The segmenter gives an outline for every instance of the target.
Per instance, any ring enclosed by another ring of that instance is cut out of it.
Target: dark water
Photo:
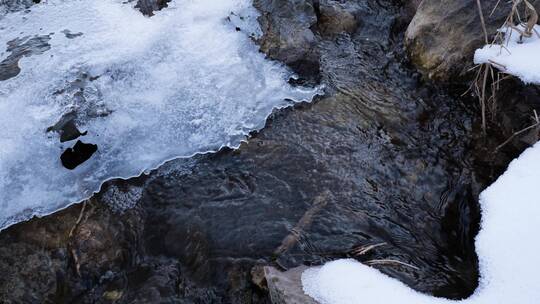
[[[237,151],[227,151],[191,160],[187,170],[181,161],[172,162],[152,175],[144,189],[141,203],[148,216],[148,227],[143,238],[152,254],[179,258],[194,277],[225,289],[227,284],[222,271],[238,264],[254,264],[260,259],[285,269],[302,264],[317,265],[333,259],[350,256],[355,247],[386,242],[360,260],[391,259],[411,264],[418,269],[397,265],[377,266],[384,272],[399,279],[416,289],[439,296],[462,298],[471,294],[477,286],[478,268],[474,245],[479,219],[477,196],[484,184],[477,182],[475,172],[484,168],[475,167],[475,151],[472,143],[474,115],[457,99],[426,83],[407,65],[401,42],[402,25],[398,21],[403,12],[392,2],[369,1],[356,5],[355,14],[361,24],[354,34],[319,37],[317,48],[322,82],[327,86],[327,95],[316,103],[278,112],[262,131]]]
[[[267,128],[238,151],[227,151],[200,159],[186,172],[175,169],[180,162],[171,163],[172,171],[159,170],[144,189],[142,203],[148,214],[147,246],[155,254],[165,254],[180,258],[196,273],[210,280],[216,279],[216,266],[206,264],[211,261],[222,267],[231,259],[270,260],[283,268],[304,264],[318,264],[347,255],[354,247],[384,242],[388,245],[376,249],[363,259],[393,259],[417,266],[419,271],[405,267],[381,267],[383,271],[399,278],[419,290],[451,297],[463,297],[472,292],[477,284],[477,267],[473,244],[478,218],[475,195],[472,188],[472,173],[466,162],[469,156],[460,141],[463,130],[450,130],[439,122],[428,121],[425,133],[403,133],[407,126],[395,130],[378,125],[368,126],[360,118],[356,99],[341,97],[343,99],[323,99],[315,105],[278,114]],[[297,235],[298,242],[286,242],[293,230]],[[449,141],[435,144],[442,137],[447,137]],[[302,224],[302,219],[308,217],[308,224]],[[224,283],[218,279],[215,284]]]
[[[72,148],[68,148],[62,153],[60,157],[62,164],[66,169],[73,170],[81,164],[88,160],[98,149],[98,146],[94,144],[85,143],[79,140],[78,140]]]
[[[478,285],[478,263],[473,244],[480,218],[477,199],[479,192],[495,178],[515,151],[496,157],[487,149],[494,144],[481,140],[473,101],[456,97],[462,92],[449,92],[424,81],[408,64],[402,44],[402,34],[411,16],[399,2],[379,1],[342,1],[360,22],[351,34],[324,34],[314,24],[316,64],[302,68],[306,82],[318,79],[326,86],[326,95],[315,102],[276,112],[263,129],[237,150],[224,149],[218,153],[171,161],[148,175],[126,181],[109,181],[95,198],[97,202],[87,218],[90,233],[65,248],[77,248],[82,277],[76,274],[61,242],[48,242],[47,265],[64,265],[56,268],[56,299],[93,303],[101,301],[105,291],[122,290],[121,304],[135,301],[193,303],[268,303],[268,293],[253,283],[253,265],[271,265],[285,269],[303,264],[316,265],[338,258],[354,257],[364,262],[373,259],[391,259],[412,265],[376,265],[378,269],[422,292],[455,299],[469,296]],[[0,242],[6,248],[31,244],[28,231],[46,232],[47,239],[63,232],[64,217],[78,217],[80,205],[42,220],[15,226],[0,235]],[[353,255],[358,247],[384,243],[363,257]],[[11,274],[10,267],[0,263],[0,268]],[[17,248],[5,256],[24,251]]]
[[[228,288],[227,273],[239,265],[252,265],[261,260],[285,269],[302,264],[317,265],[337,258],[352,257],[355,248],[372,244],[386,243],[359,260],[390,259],[412,264],[415,268],[393,265],[377,266],[382,271],[401,280],[416,289],[439,296],[462,298],[471,294],[477,286],[478,270],[474,241],[479,221],[477,194],[483,185],[475,180],[474,150],[471,142],[474,116],[456,99],[421,81],[416,73],[407,67],[395,19],[400,13],[399,8],[388,3],[379,4],[369,2],[358,7],[358,17],[364,24],[353,34],[320,39],[317,46],[320,57],[320,77],[327,88],[327,95],[314,103],[279,112],[269,121],[267,127],[237,151],[226,151],[185,161],[174,161],[153,173],[144,188],[141,204],[148,214],[144,242],[151,255],[163,255],[179,259],[193,277],[206,284]]]

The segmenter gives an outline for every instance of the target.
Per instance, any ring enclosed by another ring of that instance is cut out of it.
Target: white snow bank
[[[187,157],[199,152],[214,151],[224,146],[237,147],[250,131],[262,128],[267,117],[274,108],[289,106],[298,101],[311,100],[317,90],[291,87],[287,82],[291,72],[280,64],[266,60],[249,37],[259,33],[255,19],[256,12],[249,0],[177,0],[151,18],[146,17],[132,7],[134,2],[119,0],[50,0],[32,7],[30,11],[5,14],[0,20],[0,62],[13,55],[7,51],[8,43],[18,38],[26,42],[37,35],[50,35],[50,50],[22,58],[19,63],[21,70],[19,75],[0,82],[0,229],[35,215],[47,214],[90,196],[108,178],[134,176],[176,157]],[[97,144],[99,149],[90,159],[72,171],[63,168],[59,158],[62,151],[74,145],[74,141],[60,144],[58,134],[45,131],[73,109],[79,113],[77,120],[78,126],[89,134],[80,138],[83,142]],[[233,12],[244,17],[230,19],[239,22],[243,32],[238,32],[226,19]]]
[[[506,73],[519,77],[523,82],[528,83],[540,84],[540,39],[536,33],[533,33],[532,37],[528,38],[524,38],[520,44],[519,34],[515,29],[508,30],[508,34],[505,38],[504,48],[499,45],[487,45],[475,52],[474,61],[477,64],[489,63],[493,64],[496,68]],[[540,33],[540,26],[536,25],[535,29],[537,33]],[[506,29],[501,29],[500,31],[506,32]]]
[[[538,260],[540,249],[540,198],[539,194],[540,176],[540,142],[533,147],[527,150],[517,159],[511,163],[506,173],[481,194],[480,200],[482,212],[481,230],[476,239],[476,248],[479,258],[481,278],[479,287],[469,299],[458,301],[432,297],[416,292],[400,282],[385,275],[374,269],[352,260],[340,260],[328,263],[321,267],[309,269],[303,273],[302,279],[304,291],[322,304],[357,304],[361,303],[372,304],[430,304],[447,303],[480,304],[536,304],[540,303],[540,264]]]

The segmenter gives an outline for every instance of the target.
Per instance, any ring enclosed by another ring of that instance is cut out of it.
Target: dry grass
[[[386,265],[390,266],[395,265],[405,266],[416,270],[420,270],[419,268],[413,265],[393,259],[373,259],[362,262],[370,266],[377,265]],[[375,248],[380,247],[386,245],[386,243],[379,243],[377,244],[361,246],[355,248],[349,253],[355,257],[364,256]]]
[[[528,38],[535,34],[540,38],[540,33],[533,27],[538,23],[539,17],[533,5],[527,0],[512,0],[512,7],[504,23],[501,28],[506,28],[506,32],[498,31],[491,44],[496,44],[504,47],[512,32],[512,29],[520,34],[520,41],[523,37]],[[498,7],[500,0],[496,5],[491,13],[491,16]],[[483,23],[483,16],[480,21]],[[485,27],[485,22],[482,26]]]
[[[475,66],[472,70],[478,69],[476,76],[469,89],[463,95],[471,91],[477,96],[480,103],[483,135],[487,134],[487,127],[488,111],[493,121],[496,115],[498,107],[497,92],[499,91],[501,82],[513,76],[504,73],[507,67],[490,59],[490,62]],[[540,33],[538,33],[534,27],[537,23],[539,19],[538,14],[532,4],[527,0],[512,0],[512,7],[504,23],[501,28],[505,28],[505,31],[498,31],[491,42],[491,46],[499,46],[502,51],[509,51],[506,46],[511,35],[514,31],[520,34],[520,42],[524,37],[528,38],[535,34],[540,38]],[[480,0],[476,0],[479,12],[481,24],[484,35],[484,39],[487,45],[489,40]],[[490,16],[494,13],[500,4],[499,0],[493,9]],[[518,134],[514,133],[503,145],[512,139],[525,131]],[[527,129],[531,129],[538,124],[537,119],[535,124]]]
[[[81,205],[81,209],[78,217],[71,229],[68,235],[67,242],[67,247],[68,251],[71,256],[75,270],[76,275],[80,277],[81,276],[80,267],[80,261],[76,251],[75,240],[77,230],[83,222],[87,220],[90,214],[93,213],[94,207],[92,206],[93,198],[84,201]],[[92,207],[90,211],[86,211],[88,204]]]
[[[383,243],[379,243],[377,244],[360,246],[353,249],[350,253],[352,255],[356,257],[360,256],[365,255],[374,249],[378,247],[380,247],[386,245],[386,244],[384,241]]]
[[[515,132],[504,142],[497,147],[496,146],[495,152],[497,152],[498,151],[516,137],[521,135],[532,129],[537,129],[537,133],[539,131],[540,127],[540,120],[536,110],[532,110],[534,114],[533,119],[535,122],[531,125],[519,131]]]
[[[416,270],[420,270],[419,268],[413,265],[403,262],[397,260],[389,259],[379,259],[377,260],[370,260],[365,262],[366,264],[371,266],[376,265],[396,265],[405,266]]]

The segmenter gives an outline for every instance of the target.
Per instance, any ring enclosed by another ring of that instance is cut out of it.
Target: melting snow
[[[538,188],[540,180],[540,142],[533,147],[527,150],[517,159],[511,163],[506,173],[481,194],[480,200],[482,212],[481,230],[476,239],[476,248],[479,258],[481,278],[479,287],[469,299],[456,301],[432,297],[414,291],[400,282],[385,275],[374,269],[352,260],[340,260],[328,263],[321,267],[307,269],[302,276],[303,288],[306,293],[323,304],[425,304],[453,303],[472,304],[506,304],[510,303],[529,304],[540,304],[540,264],[537,260],[540,249],[540,198]]]
[[[33,6],[30,11],[11,13],[0,16],[0,62],[0,74],[18,60],[21,71],[0,82],[0,229],[35,215],[45,215],[89,196],[108,178],[135,176],[175,157],[187,157],[200,152],[214,151],[224,146],[236,147],[252,131],[263,127],[266,119],[273,109],[288,106],[298,101],[311,100],[318,90],[292,87],[286,83],[291,74],[283,65],[266,60],[249,37],[260,33],[255,22],[256,13],[249,0],[177,0],[151,18],[145,17],[130,4],[119,0],[50,0],[45,3]],[[98,145],[98,150],[88,160],[73,170],[63,168],[59,158],[63,150],[73,146],[75,141],[60,143],[59,134],[46,130],[72,114],[79,129],[88,133],[79,140]],[[247,18],[236,18],[243,31],[239,32],[226,19],[232,12]],[[26,44],[15,57],[9,46]],[[44,45],[31,45],[33,40]]]
[[[520,43],[520,34],[514,29],[508,31],[504,47],[500,45],[487,45],[476,51],[474,59],[475,64],[490,63],[503,72],[519,77],[523,82],[528,83],[540,84],[540,39],[538,35],[540,34],[540,26],[536,25],[532,37],[528,38],[523,38]],[[506,31],[506,28],[499,31]]]

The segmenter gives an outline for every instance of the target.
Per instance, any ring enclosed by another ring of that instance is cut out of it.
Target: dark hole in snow
[[[63,166],[68,169],[72,170],[89,159],[97,150],[97,145],[84,143],[78,140],[75,145],[71,148],[66,149],[62,154],[60,158]]]
[[[139,9],[143,15],[148,16],[153,16],[155,11],[158,11],[168,6],[167,2],[170,2],[170,0],[138,0],[136,5],[134,7]]]

